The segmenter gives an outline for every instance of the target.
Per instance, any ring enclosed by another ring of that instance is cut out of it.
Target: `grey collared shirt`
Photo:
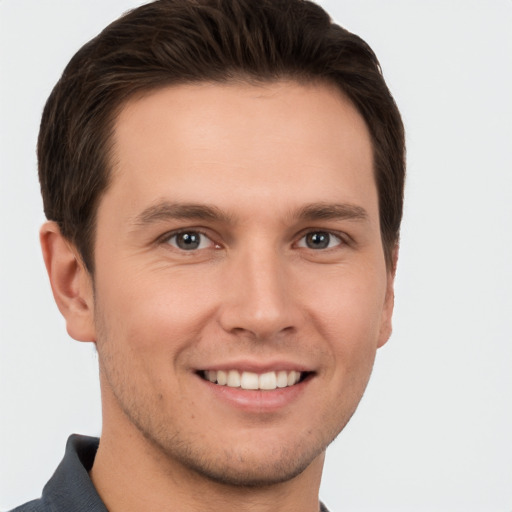
[[[67,442],[65,454],[63,459],[57,468],[54,474],[44,488],[41,498],[31,501],[12,510],[11,512],[109,512],[96,491],[88,473],[92,467],[99,443],[99,439],[75,434],[70,436]],[[320,512],[328,512],[327,508],[320,503]]]
[[[97,492],[89,476],[88,472],[92,467],[99,443],[98,438],[73,434],[68,438],[64,457],[51,478],[43,489],[42,497],[15,508],[12,512],[108,512]]]

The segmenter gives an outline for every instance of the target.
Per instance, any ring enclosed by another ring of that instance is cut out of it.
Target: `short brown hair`
[[[374,170],[378,193],[382,243],[388,268],[392,266],[392,251],[398,240],[402,214],[405,171],[405,147],[403,126],[399,112],[383,78],[377,58],[369,46],[360,38],[334,23],[322,8],[308,0],[159,0],[132,10],[111,24],[78,51],[69,63],[48,99],[43,113],[38,143],[39,174],[46,217],[59,223],[62,234],[75,244],[89,271],[94,271],[94,246],[95,218],[99,200],[109,184],[110,172],[109,161],[114,123],[121,108],[132,95],[169,85],[209,81],[220,82],[239,80],[262,82],[290,79],[300,82],[321,81],[334,84],[348,96],[365,120],[371,133],[374,153]]]

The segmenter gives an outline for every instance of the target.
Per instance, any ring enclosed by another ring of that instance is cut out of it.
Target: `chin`
[[[177,463],[191,473],[221,485],[250,488],[271,486],[293,480],[311,467],[318,467],[320,476],[326,449],[344,428],[350,417],[341,422],[327,427],[328,422],[323,423],[324,428],[304,428],[301,433],[295,432],[296,438],[291,433],[285,438],[268,432],[263,435],[257,435],[254,431],[236,440],[235,436],[231,436],[231,442],[226,442],[225,438],[218,436],[215,443],[207,442],[201,445],[198,438],[179,441],[181,436],[175,436],[160,447],[160,451],[165,453],[171,463]]]
[[[234,448],[215,453],[208,457],[190,452],[179,457],[180,464],[197,475],[218,484],[235,487],[260,488],[287,482],[295,478],[305,471],[316,458],[322,458],[326,447],[322,446],[305,450],[286,448],[280,448],[279,450],[253,449],[238,451]],[[175,446],[172,457],[177,457]]]

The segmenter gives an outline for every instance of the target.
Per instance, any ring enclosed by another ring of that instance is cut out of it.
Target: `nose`
[[[293,278],[284,257],[271,250],[261,251],[247,252],[233,259],[226,274],[225,293],[220,313],[220,322],[223,329],[230,333],[249,337],[255,340],[268,340],[275,339],[287,333],[293,333],[297,328],[300,317],[300,310],[294,296]]]

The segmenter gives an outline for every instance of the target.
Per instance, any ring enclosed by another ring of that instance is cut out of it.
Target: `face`
[[[94,326],[102,379],[105,425],[120,432],[131,429],[150,443],[167,462],[223,483],[252,485],[273,483],[292,478],[323,457],[323,452],[351,417],[367,384],[377,348],[389,337],[392,305],[392,277],[386,269],[380,234],[377,192],[373,176],[371,140],[364,121],[347,99],[331,87],[283,82],[261,86],[200,84],[169,87],[128,103],[116,123],[113,180],[98,206],[94,285]]]

